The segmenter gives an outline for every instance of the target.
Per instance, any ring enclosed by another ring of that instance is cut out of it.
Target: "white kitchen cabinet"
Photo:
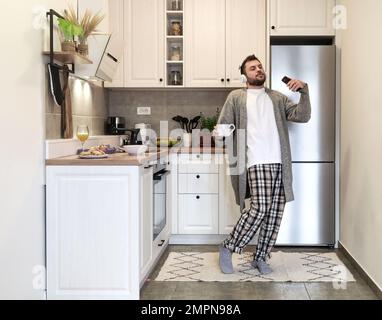
[[[220,155],[206,154],[182,154],[178,155],[178,177],[177,181],[178,187],[176,195],[177,197],[177,211],[172,213],[178,223],[172,227],[172,234],[189,235],[201,235],[218,234],[219,229],[218,225],[219,213],[219,167]]]
[[[321,35],[334,36],[335,32],[333,25],[334,14],[333,9],[335,5],[335,0],[270,0],[270,34],[273,36],[291,36],[314,35]]]
[[[165,27],[164,22],[164,0],[124,0],[124,14],[123,18],[124,28],[124,37],[126,44],[124,58],[124,87],[164,87],[165,82],[164,63],[165,59],[164,48]]]
[[[179,194],[178,197],[179,214],[178,218],[179,220],[179,234],[218,234],[218,195],[208,194]]]
[[[207,174],[218,173],[219,167],[219,161],[218,163],[219,158],[207,153],[203,154],[197,153],[191,154],[180,154],[178,160],[178,172],[182,174],[191,173],[205,173]]]
[[[143,166],[142,171],[140,178],[140,202],[141,206],[140,223],[140,281],[142,282],[147,275],[150,270],[153,257],[152,247],[153,227],[153,168],[151,167],[144,168]]]
[[[265,65],[266,32],[266,5],[265,0],[185,0],[185,38],[187,42],[185,50],[185,74],[187,87],[241,87],[239,67],[245,57],[251,54],[256,54]]]
[[[46,207],[47,259],[47,299],[139,299],[140,259],[140,197],[141,183],[148,183],[149,173],[141,180],[143,167],[135,166],[48,166],[46,172]]]
[[[240,72],[239,67],[244,59],[249,55],[254,54],[258,57],[265,67],[266,65],[266,0],[226,0],[226,76],[226,87],[240,87],[245,85],[240,82]]]
[[[219,188],[218,184],[219,178],[217,174],[203,174],[195,173],[193,174],[179,174],[179,180],[178,178],[179,188],[179,193],[191,193],[195,194],[197,193],[202,194],[217,193],[219,192]]]

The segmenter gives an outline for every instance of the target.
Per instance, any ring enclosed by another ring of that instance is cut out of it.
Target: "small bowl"
[[[147,148],[147,146],[145,145],[126,145],[122,148],[128,153],[134,155],[142,154],[146,152]]]

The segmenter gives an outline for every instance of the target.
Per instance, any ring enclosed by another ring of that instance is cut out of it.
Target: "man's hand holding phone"
[[[304,89],[305,83],[299,80],[295,79],[290,79],[290,78],[285,76],[282,80],[288,87],[291,91],[296,92],[296,91],[299,92],[303,87]]]

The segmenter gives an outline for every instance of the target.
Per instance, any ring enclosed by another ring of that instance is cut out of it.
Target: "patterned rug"
[[[263,281],[286,282],[346,282],[355,281],[354,277],[340,260],[336,253],[298,252],[285,252],[279,251],[273,253],[271,258],[268,262],[274,271],[273,273],[263,276],[259,274],[258,270],[251,267],[250,263],[253,258],[253,254],[249,252],[241,255],[233,254],[233,262],[235,273],[228,275],[221,272],[219,266],[219,256],[218,252],[171,252],[161,269],[155,281],[215,281],[223,282],[232,281]]]

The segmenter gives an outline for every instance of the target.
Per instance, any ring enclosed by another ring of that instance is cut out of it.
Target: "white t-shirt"
[[[248,89],[247,92],[247,147],[248,162],[247,167],[249,168],[255,165],[264,164],[282,163],[281,158],[281,150],[279,136],[273,109],[273,103],[263,87],[262,89]]]

